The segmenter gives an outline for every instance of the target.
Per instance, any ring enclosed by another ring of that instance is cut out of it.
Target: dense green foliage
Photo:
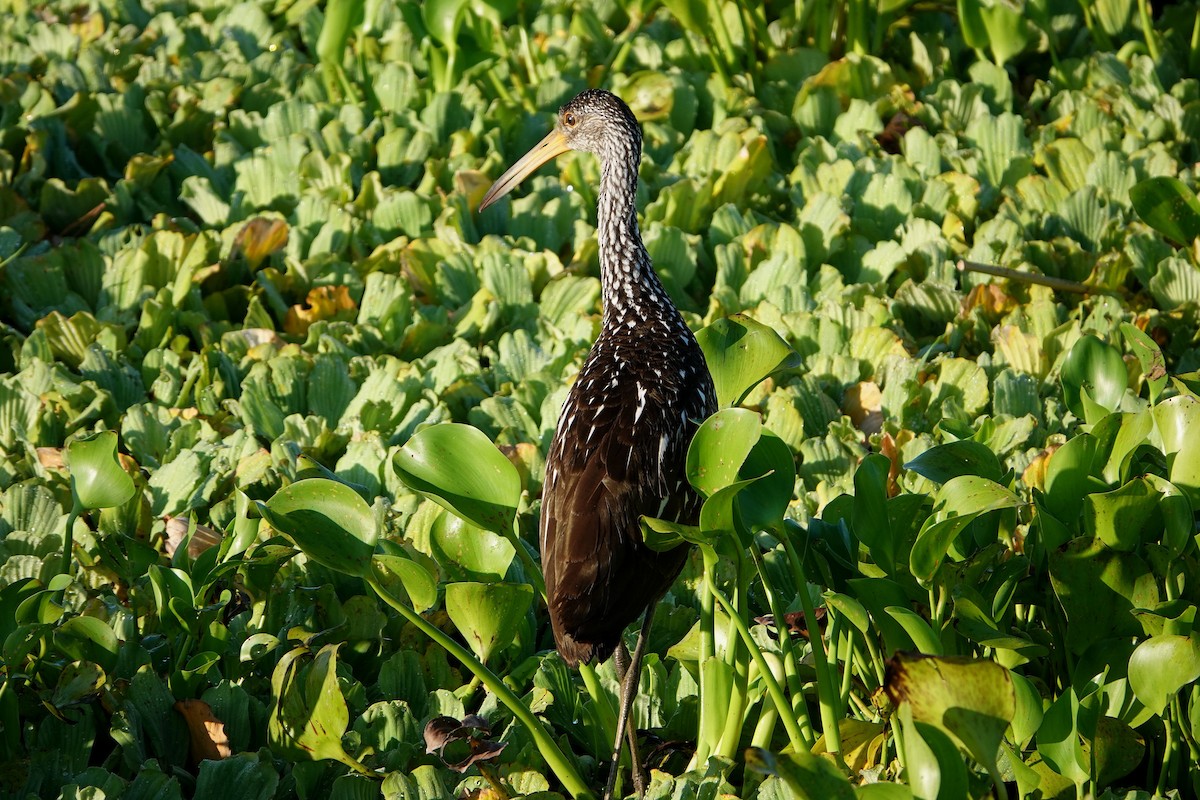
[[[472,211],[491,180],[546,132],[558,105],[592,84],[620,93],[643,121],[642,232],[667,288],[699,334],[727,407],[705,423],[689,457],[689,476],[706,501],[697,527],[646,520],[642,533],[654,547],[693,541],[696,555],[660,607],[635,714],[654,769],[649,797],[848,798],[1200,794],[1200,552],[1200,347],[1200,20],[1195,3],[1154,10],[1147,1],[978,0],[916,5],[900,0],[742,4],[679,0],[597,3],[88,0],[5,4],[0,39],[0,796],[49,798],[404,798],[584,794],[603,776],[615,718],[612,665],[571,672],[551,650],[535,544],[544,454],[568,385],[599,327],[594,158],[570,154],[484,214]]]

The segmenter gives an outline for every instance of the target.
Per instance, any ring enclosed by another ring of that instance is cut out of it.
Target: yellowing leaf
[[[283,220],[258,217],[247,222],[238,233],[234,243],[234,253],[239,254],[246,259],[252,270],[257,269],[261,262],[285,246],[288,239],[288,226]]]
[[[295,305],[289,309],[284,326],[286,332],[295,335],[303,335],[313,323],[320,320],[335,319],[346,321],[353,321],[357,315],[357,305],[350,296],[348,286],[321,286],[310,291],[306,299],[307,305]]]

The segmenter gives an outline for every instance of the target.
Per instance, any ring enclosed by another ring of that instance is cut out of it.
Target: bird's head
[[[590,152],[604,160],[636,157],[640,154],[641,140],[640,126],[629,107],[617,96],[605,90],[589,89],[580,94],[559,109],[556,128],[506,171],[490,188],[478,208],[482,210],[509,192],[538,168],[557,156],[571,150]]]

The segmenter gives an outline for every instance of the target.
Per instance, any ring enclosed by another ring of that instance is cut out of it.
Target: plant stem
[[[1149,0],[1138,0],[1138,8],[1144,37],[1150,57],[1156,63],[1160,61],[1160,53],[1154,31],[1149,5]]]
[[[783,627],[784,613],[776,592],[767,574],[757,548],[753,546],[749,549],[765,591],[769,607],[775,620],[784,667],[784,673],[788,693],[794,700],[794,709],[799,718],[799,722],[806,741],[810,746],[815,740],[806,704],[803,700],[803,686],[795,666],[799,661],[794,643],[790,634]]]
[[[789,539],[781,537],[789,556],[803,610],[810,626],[810,642],[817,682],[818,699],[822,722],[822,731],[825,738],[827,752],[834,756],[839,767],[845,767],[841,752],[840,733],[832,699],[837,689],[833,683],[824,647],[824,640],[820,633],[816,621],[815,611],[808,588],[808,583],[802,561]]]
[[[573,798],[594,798],[593,794],[568,758],[564,755],[542,723],[529,709],[504,683],[500,678],[451,637],[430,623],[397,598],[379,582],[373,573],[363,578],[375,593],[402,616],[450,654],[477,677],[512,713],[525,726],[543,758]]]
[[[70,574],[70,570],[73,546],[73,538],[74,524],[79,517],[83,509],[78,500],[74,498],[72,509],[66,521],[66,528],[64,532],[64,540],[63,555],[60,572],[64,574]]]
[[[735,610],[729,600],[714,586],[710,584],[709,589],[716,600],[735,622],[735,627],[743,640],[762,675],[769,695],[778,710],[793,749],[804,747],[811,749],[805,742],[797,721],[791,711],[791,707],[779,684],[761,652],[755,644],[749,630],[744,621],[737,617]]]

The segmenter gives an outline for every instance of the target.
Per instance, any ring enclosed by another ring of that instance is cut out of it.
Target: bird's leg
[[[640,672],[645,646],[655,606],[652,602],[645,613],[632,658],[628,660],[628,653],[622,641],[619,645],[617,652],[614,653],[615,665],[621,675],[621,701],[613,749],[613,757],[603,800],[612,800],[617,775],[619,771],[619,762],[622,737],[628,734],[635,790],[640,798],[644,793],[645,787],[641,772],[641,766],[636,745],[636,733],[631,723],[630,714],[640,680]]]

